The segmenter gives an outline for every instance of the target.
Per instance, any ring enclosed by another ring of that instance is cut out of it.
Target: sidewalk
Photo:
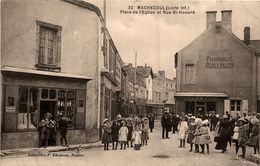
[[[260,163],[260,155],[258,154],[251,154],[247,156],[246,155],[246,160],[256,163],[258,166]]]
[[[97,141],[99,142],[84,144],[80,144],[70,145],[69,147],[59,146],[53,146],[45,148],[26,148],[18,149],[6,150],[2,150],[0,153],[1,158],[12,157],[22,156],[30,154],[34,154],[49,153],[54,152],[67,151],[71,151],[75,150],[78,151],[82,149],[89,149],[103,147],[103,146],[101,143],[101,141]]]

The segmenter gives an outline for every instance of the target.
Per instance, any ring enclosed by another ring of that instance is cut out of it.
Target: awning
[[[86,75],[76,75],[67,73],[57,72],[53,72],[37,70],[29,69],[20,68],[10,67],[4,67],[0,70],[3,72],[13,72],[17,73],[32,74],[36,75],[51,76],[55,77],[72,78],[77,79],[92,80],[93,78],[85,76]]]
[[[148,101],[147,103],[146,101],[146,106],[152,106],[163,107],[164,105],[164,103],[159,103]]]
[[[178,93],[175,93],[175,97],[217,97],[224,98],[228,97],[228,95],[224,93],[204,93],[194,92],[196,93],[192,92],[182,92]]]

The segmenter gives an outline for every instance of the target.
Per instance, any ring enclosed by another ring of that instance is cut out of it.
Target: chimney
[[[158,74],[164,77],[165,77],[165,71],[158,71]]]
[[[232,31],[232,10],[223,10],[222,12],[221,10],[222,23],[222,27],[223,27],[230,32]]]
[[[250,27],[245,27],[244,30],[244,42],[246,45],[250,45]]]
[[[216,21],[216,15],[217,11],[207,11],[206,14],[207,14],[206,23],[206,29],[207,29],[215,25]]]

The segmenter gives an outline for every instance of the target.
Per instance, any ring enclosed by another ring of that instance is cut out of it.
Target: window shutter
[[[17,112],[18,108],[17,106],[18,94],[18,90],[17,86],[11,85],[6,85],[5,92],[5,98],[4,119],[4,123],[3,127],[4,131],[9,131],[7,132],[16,131],[17,127]]]
[[[58,30],[57,33],[56,40],[55,44],[56,42],[56,49],[55,47],[56,51],[55,58],[54,60],[54,64],[57,66],[60,66],[61,56],[61,30]]]
[[[230,100],[224,100],[224,115],[225,113],[225,112],[229,112],[230,114]]]
[[[247,113],[248,111],[247,112],[248,108],[248,100],[242,100],[242,113],[245,113],[243,112]]]
[[[84,129],[85,127],[85,118],[86,112],[85,114],[86,110],[86,90],[78,90],[77,93],[77,100],[76,98],[77,102],[76,115],[75,128],[78,129]]]

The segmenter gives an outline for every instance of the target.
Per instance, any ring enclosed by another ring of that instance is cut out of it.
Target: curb
[[[78,145],[80,144],[74,145],[69,146],[71,147],[61,147],[63,146],[44,148],[37,148],[21,149],[9,150],[5,150],[0,152],[0,158],[5,158],[19,156],[27,155],[31,153],[32,154],[50,153],[55,152],[69,151],[73,151],[74,150],[79,151],[83,149],[90,149],[103,147],[103,146],[100,141],[98,142],[88,144],[84,144]]]
[[[250,161],[259,165],[260,163],[260,155],[250,155],[246,157],[246,160]]]

